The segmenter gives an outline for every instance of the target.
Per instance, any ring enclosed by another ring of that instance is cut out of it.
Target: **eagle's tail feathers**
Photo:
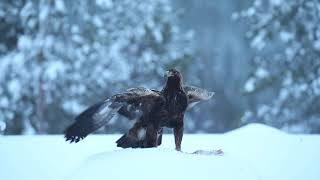
[[[117,145],[117,147],[126,148],[137,148],[142,147],[141,141],[138,140],[138,139],[131,137],[126,134],[124,134],[121,138],[116,141]]]

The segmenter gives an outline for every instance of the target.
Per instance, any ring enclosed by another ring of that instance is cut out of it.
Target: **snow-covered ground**
[[[78,144],[69,144],[64,141],[62,136],[0,136],[0,180],[49,180],[70,179],[79,180],[84,179],[88,180],[115,179],[153,179],[174,179],[193,180],[198,179],[237,180],[241,179],[248,180],[296,180],[306,179],[311,180],[320,180],[319,164],[320,160],[320,135],[290,135],[269,127],[258,124],[252,124],[222,135],[185,135],[183,141],[182,148],[185,153],[177,152],[174,149],[173,135],[166,135],[163,140],[163,144],[160,148],[144,149],[124,149],[116,148],[114,142],[121,135],[91,135]],[[221,155],[189,154],[197,150],[212,150],[221,148],[225,153]]]

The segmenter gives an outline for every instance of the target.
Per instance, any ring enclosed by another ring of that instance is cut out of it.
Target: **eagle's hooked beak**
[[[168,77],[174,76],[174,74],[170,71],[166,71],[165,75],[166,79]]]

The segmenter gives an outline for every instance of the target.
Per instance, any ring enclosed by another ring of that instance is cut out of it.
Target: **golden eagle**
[[[132,120],[136,120],[132,128],[119,139],[116,142],[118,147],[127,148],[143,148],[156,147],[161,144],[163,127],[173,128],[175,141],[175,147],[179,152],[181,149],[181,143],[183,135],[184,124],[183,120],[186,109],[196,103],[202,100],[207,100],[211,98],[214,93],[192,86],[184,86],[181,73],[175,69],[170,69],[166,74],[166,83],[164,87],[161,91],[153,90],[141,87],[128,89],[125,92],[114,95],[110,98],[91,106],[75,118],[76,121],[66,129],[65,134],[66,141],[77,142],[84,138],[89,134],[107,124],[116,113],[124,116]]]

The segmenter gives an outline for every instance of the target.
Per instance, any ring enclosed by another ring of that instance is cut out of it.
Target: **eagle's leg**
[[[162,142],[162,140],[163,128],[160,128],[157,133],[157,145],[160,146]]]
[[[181,151],[181,144],[183,135],[183,131],[184,129],[183,124],[180,124],[176,127],[174,127],[174,132],[175,144],[176,148],[174,148],[178,151]]]
[[[158,128],[153,127],[155,126],[151,124],[147,126],[146,137],[146,147],[148,148],[153,147],[157,147],[158,144],[157,139],[158,134],[157,129]]]

